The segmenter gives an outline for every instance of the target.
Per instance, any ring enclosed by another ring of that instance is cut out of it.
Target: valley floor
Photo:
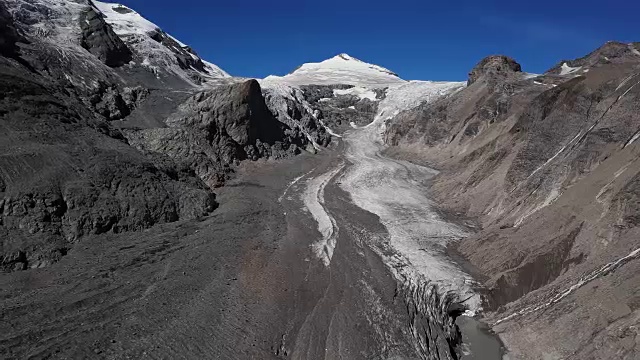
[[[446,336],[449,306],[456,302],[429,287],[435,283],[448,290],[474,298],[471,280],[444,257],[441,246],[453,238],[449,230],[455,226],[439,220],[421,194],[424,185],[411,176],[417,170],[421,176],[430,170],[384,158],[376,151],[361,153],[356,141],[367,133],[366,129],[352,132],[347,139],[319,156],[302,156],[281,162],[258,162],[246,165],[237,178],[219,191],[220,208],[211,216],[202,220],[156,226],[142,233],[108,234],[84,239],[60,262],[48,268],[7,274],[0,277],[2,317],[0,324],[0,358],[101,358],[338,359],[449,359],[451,352]],[[486,356],[479,350],[468,359],[494,358],[500,354],[500,344],[473,323],[462,325],[464,340],[483,343]],[[429,260],[411,266],[411,240],[397,236],[430,236],[435,240],[414,242]],[[472,301],[466,305],[473,310],[479,305]],[[370,198],[376,193],[389,198]]]

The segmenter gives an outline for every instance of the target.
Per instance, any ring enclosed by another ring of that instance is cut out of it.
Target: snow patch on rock
[[[334,96],[349,95],[356,96],[361,99],[367,99],[373,101],[377,101],[377,94],[372,90],[367,88],[361,87],[356,86],[351,88],[345,89],[333,89]]]
[[[580,70],[583,67],[573,67],[569,66],[565,61],[561,66],[560,76],[561,75],[566,75],[574,73]]]

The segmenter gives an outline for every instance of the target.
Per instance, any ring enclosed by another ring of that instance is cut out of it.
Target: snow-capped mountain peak
[[[135,49],[143,66],[147,66],[154,71],[168,71],[180,76],[189,82],[202,78],[207,79],[227,78],[231,76],[215,65],[200,58],[190,47],[163,31],[160,27],[148,20],[132,9],[122,4],[101,2],[93,0],[93,3],[99,12],[103,15],[106,22],[110,24],[116,34],[131,47]]]
[[[346,84],[373,87],[384,87],[393,84],[405,83],[405,80],[401,79],[397,74],[386,68],[368,63],[351,56],[345,53],[342,53],[333,57],[318,63],[306,63],[299,67],[293,72],[282,77],[276,76],[269,76],[263,80],[267,82],[279,82],[294,85],[308,85],[312,84],[319,85]]]

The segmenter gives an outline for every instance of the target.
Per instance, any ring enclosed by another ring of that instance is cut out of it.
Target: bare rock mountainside
[[[482,59],[463,82],[406,81],[391,70],[341,54],[321,62],[304,64],[289,74],[257,80],[233,77],[127,6],[90,0],[1,0],[0,9],[0,359],[38,358],[435,359],[638,359],[640,349],[640,44],[609,42],[579,60],[563,60],[543,74],[527,74],[515,59],[498,54]]]
[[[639,356],[638,327],[640,316],[640,231],[638,227],[640,163],[638,140],[640,136],[640,58],[639,45],[610,42],[583,58],[563,62],[541,75],[523,74],[512,58],[492,56],[482,61],[470,73],[468,87],[458,93],[400,114],[392,121],[385,134],[389,155],[430,165],[442,171],[433,181],[432,194],[446,212],[476,220],[476,233],[462,241],[455,247],[484,277],[489,313],[488,318],[507,346],[520,358],[630,359]]]

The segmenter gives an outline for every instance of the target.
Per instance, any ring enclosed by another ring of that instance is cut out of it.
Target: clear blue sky
[[[343,52],[365,61],[387,67],[406,79],[433,80],[465,80],[469,70],[483,57],[490,54],[504,54],[514,57],[529,72],[543,72],[562,59],[570,59],[582,56],[609,40],[640,41],[640,28],[638,20],[640,0],[581,1],[570,0],[506,1],[489,2],[485,1],[335,0],[310,1],[306,0],[121,0],[126,4],[180,40],[190,45],[204,58],[218,65],[233,75],[251,77],[264,77],[270,74],[283,75],[305,62],[320,61]]]

